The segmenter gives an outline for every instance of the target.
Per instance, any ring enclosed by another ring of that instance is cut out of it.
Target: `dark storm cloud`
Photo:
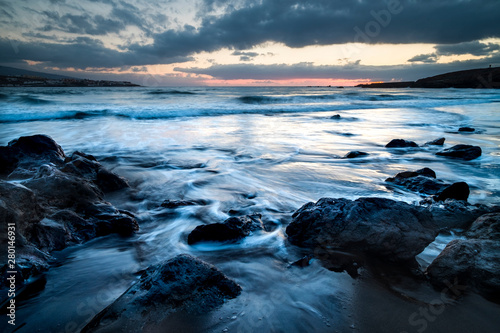
[[[437,52],[442,55],[462,55],[464,54],[478,56],[483,56],[491,54],[493,52],[500,50],[500,45],[496,44],[488,43],[483,43],[476,41],[472,41],[474,42],[469,42],[457,44],[449,45],[438,45],[435,47]]]
[[[224,48],[244,50],[268,41],[283,43],[291,47],[300,47],[311,45],[339,44],[352,42],[373,43],[422,43],[453,44],[476,41],[489,37],[500,37],[500,0],[374,0],[370,1],[332,0],[309,0],[305,1],[289,0],[206,0],[199,9],[197,26],[185,25],[179,29],[171,29],[159,32],[150,16],[146,17],[134,4],[107,0],[106,5],[112,13],[107,16],[91,14],[84,11],[77,14],[72,11],[65,11],[63,3],[59,3],[57,10],[44,11],[46,21],[42,27],[46,33],[62,31],[69,34],[89,36],[101,36],[124,31],[128,25],[138,26],[146,36],[152,38],[152,43],[148,45],[126,43],[121,52],[98,45],[70,43],[49,45],[44,42],[20,43],[20,52],[15,54],[1,49],[0,60],[8,59],[45,61],[54,66],[90,67],[109,66],[134,65],[142,65],[173,62],[199,52],[210,52]],[[247,54],[243,60],[251,60]]]
[[[208,75],[217,79],[228,80],[248,79],[259,80],[285,80],[306,78],[313,79],[371,79],[375,81],[388,81],[394,79],[413,80],[442,73],[482,67],[486,67],[490,64],[500,65],[500,56],[495,56],[480,60],[474,60],[448,63],[444,64],[431,64],[427,63],[407,65],[385,66],[368,66],[359,64],[347,66],[336,65],[330,66],[314,66],[310,63],[302,63],[291,65],[284,64],[268,65],[237,64],[233,65],[214,65],[208,68],[176,68],[175,70],[181,72],[201,75]]]
[[[232,55],[237,56],[239,56],[240,61],[245,61],[243,62],[252,61],[255,57],[259,56],[259,53],[254,52],[250,52],[234,51],[232,54]]]
[[[432,63],[436,63],[438,59],[438,55],[434,53],[430,54],[423,54],[415,56],[408,60],[408,62],[413,62]]]
[[[9,64],[21,63],[25,60],[31,60],[44,62],[47,66],[64,68],[71,67],[82,69],[97,67],[105,67],[110,68],[117,67],[141,65],[151,63],[172,63],[183,62],[193,60],[189,57],[177,56],[173,56],[168,59],[156,57],[152,55],[123,52],[108,49],[98,40],[86,37],[78,37],[71,42],[66,44],[40,43],[34,44],[32,43],[12,41],[0,38],[0,63],[11,63]]]

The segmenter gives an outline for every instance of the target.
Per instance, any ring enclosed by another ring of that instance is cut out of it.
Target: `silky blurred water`
[[[180,253],[190,253],[211,262],[243,286],[243,295],[211,316],[200,318],[199,323],[183,317],[167,325],[186,331],[242,331],[291,332],[348,330],[359,321],[357,296],[362,287],[346,274],[327,271],[318,264],[301,271],[287,265],[301,256],[301,250],[287,245],[284,233],[293,211],[308,202],[324,197],[342,197],[353,199],[364,196],[377,196],[412,202],[422,200],[417,194],[386,186],[385,179],[401,171],[430,167],[445,182],[467,181],[471,188],[470,203],[500,204],[500,94],[499,90],[421,89],[378,90],[319,88],[247,88],[13,88],[0,90],[0,146],[23,135],[47,134],[57,141],[68,154],[76,150],[91,154],[115,172],[127,178],[132,186],[131,190],[109,195],[107,200],[136,214],[142,227],[139,234],[127,240],[108,237],[58,253],[64,264],[49,271],[45,290],[24,304],[17,312],[26,324],[19,331],[78,331],[92,316],[109,304],[134,281],[136,271]],[[237,244],[205,244],[187,246],[186,235],[199,224],[221,222],[232,214],[243,215],[259,212],[269,231],[256,233]],[[420,144],[446,136],[445,148],[458,144],[479,145],[484,153],[479,159],[467,162],[435,156],[443,147],[424,147],[406,150],[384,148],[391,139],[400,138],[414,141]],[[166,200],[205,200],[208,205],[166,209],[159,205]],[[370,153],[366,158],[341,159],[350,150]],[[474,133],[459,133],[458,129],[465,126],[476,128]],[[411,331],[407,326],[399,331]]]

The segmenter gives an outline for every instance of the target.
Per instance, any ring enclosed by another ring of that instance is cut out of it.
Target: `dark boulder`
[[[44,206],[61,209],[71,208],[77,211],[79,211],[90,204],[103,200],[103,194],[96,186],[82,178],[69,174],[64,173],[53,167],[46,165],[42,165],[34,178],[29,180],[23,181],[22,184],[35,192]]]
[[[219,242],[232,241],[237,241],[249,235],[254,231],[263,230],[261,216],[257,214],[239,217],[231,217],[223,222],[197,226],[188,236],[188,244],[192,245],[193,244],[204,241],[215,241]]]
[[[466,235],[468,238],[479,239],[493,240],[500,241],[500,211],[483,215],[476,219],[467,232]]]
[[[481,148],[477,146],[467,145],[460,144],[444,150],[440,152],[436,153],[436,155],[441,156],[465,160],[467,161],[475,159],[481,156],[482,152]]]
[[[463,182],[457,182],[444,188],[435,198],[436,201],[444,201],[448,199],[462,200],[467,201],[468,198],[470,193],[469,185],[467,183]]]
[[[473,205],[463,200],[448,200],[440,202],[434,202],[432,199],[425,202],[420,203],[425,205],[427,210],[431,213],[437,226],[441,229],[449,230],[450,229],[468,229],[474,221],[480,216],[494,211],[496,209],[483,205],[477,204]]]
[[[340,120],[341,118],[342,117],[338,114],[334,115],[329,118],[335,120]]]
[[[91,321],[81,332],[116,332],[125,330],[129,332],[158,331],[158,325],[170,315],[176,312],[181,311],[196,315],[207,313],[221,305],[227,300],[237,297],[241,292],[241,287],[232,280],[227,277],[214,266],[200,260],[189,255],[183,254],[157,265],[151,266],[143,273],[138,282],[131,287],[113,303],[95,317]]]
[[[470,132],[475,132],[475,129],[470,127],[462,127],[457,131],[462,132],[467,132],[472,133]]]
[[[427,142],[426,144],[425,142],[425,146],[443,146],[445,141],[445,140],[444,136],[443,138],[439,138],[435,140]]]
[[[0,174],[8,174],[15,170],[17,167],[21,167],[25,169],[36,167],[43,163],[53,163],[57,165],[62,164],[66,156],[61,147],[51,138],[45,135],[36,135],[32,136],[21,137],[8,143],[8,146],[0,147]]]
[[[289,241],[293,244],[304,247],[313,248],[321,247],[327,249],[335,249],[355,253],[362,252],[367,255],[380,257],[390,261],[407,261],[412,259],[434,240],[438,233],[431,214],[423,208],[384,198],[360,198],[355,200],[323,198],[316,203],[308,203],[295,212],[292,221],[286,230]]]
[[[77,151],[70,156],[72,157],[66,158],[65,163],[61,170],[66,173],[73,174],[93,182],[96,185],[105,193],[116,191],[129,187],[129,185],[125,179],[117,175],[105,168],[96,160],[94,156]]]
[[[418,143],[417,145],[415,142],[402,139],[394,139],[388,143],[385,147],[388,148],[401,148],[418,147]]]
[[[447,185],[441,181],[436,179],[436,173],[432,169],[428,168],[424,168],[416,171],[406,171],[398,173],[396,176],[386,179],[386,181],[405,188],[411,191],[423,194],[434,195],[438,193],[444,189]]]
[[[468,290],[473,290],[478,292],[488,299],[496,302],[500,302],[500,244],[498,240],[458,239],[450,242],[437,258],[427,268],[426,273],[433,285],[441,290],[452,291],[456,296],[458,291],[463,293]]]
[[[369,154],[365,152],[357,151],[352,151],[348,153],[342,158],[347,159],[362,157],[370,155]]]

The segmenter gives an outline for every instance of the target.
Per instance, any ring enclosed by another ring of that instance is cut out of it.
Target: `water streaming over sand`
[[[317,263],[304,270],[288,267],[289,263],[299,258],[302,251],[288,245],[284,233],[293,211],[308,202],[324,197],[345,197],[378,196],[413,202],[421,200],[416,194],[386,187],[385,179],[401,171],[430,167],[446,182],[466,181],[471,187],[470,201],[474,203],[500,203],[500,92],[496,90],[408,90],[376,90],[320,88],[157,88],[5,88],[0,91],[0,146],[22,135],[47,134],[59,143],[67,153],[78,150],[91,154],[115,172],[129,179],[133,189],[106,197],[119,208],[133,211],[141,221],[141,232],[130,239],[108,237],[59,252],[60,265],[48,271],[46,288],[18,309],[18,316],[26,323],[18,332],[50,331],[55,332],[76,331],[134,282],[137,270],[180,253],[190,253],[214,264],[243,287],[243,295],[209,315],[196,319],[179,317],[164,325],[168,332],[208,331],[212,332],[231,331],[338,332],[388,322],[395,331],[417,331],[407,320],[416,307],[392,295],[387,296],[376,283],[352,279],[345,273],[329,272]],[[227,245],[214,244],[186,245],[187,234],[198,224],[224,221],[228,216],[261,213],[267,232],[257,232],[239,243]],[[480,145],[484,152],[480,159],[467,162],[446,159],[434,155],[441,147],[428,147],[402,151],[389,151],[383,146],[393,138],[404,138],[421,144],[440,137],[446,137],[446,147],[456,144]],[[466,301],[466,309],[485,321],[499,313],[499,307],[477,297]],[[204,200],[207,204],[171,209],[159,207],[167,199]],[[391,299],[376,319],[365,302],[375,302],[378,297]],[[434,323],[436,330],[464,310],[451,308]],[[345,154],[355,150],[367,152],[369,156],[358,159],[341,159]],[[464,126],[476,128],[473,134],[457,133]],[[441,237],[435,246],[442,249],[449,239]],[[424,258],[429,261],[437,254],[434,246]]]

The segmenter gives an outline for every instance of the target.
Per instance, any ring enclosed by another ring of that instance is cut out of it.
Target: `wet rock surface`
[[[225,242],[227,241],[232,242],[240,240],[255,231],[263,230],[262,221],[260,220],[261,216],[257,214],[238,217],[231,217],[223,222],[197,226],[188,236],[188,244],[192,245],[200,242],[207,241]]]
[[[0,223],[6,231],[8,223],[16,223],[16,262],[23,273],[19,280],[20,284],[32,274],[38,273],[49,267],[50,252],[64,249],[70,245],[77,244],[97,237],[114,233],[125,236],[131,235],[140,228],[133,214],[119,210],[104,200],[104,192],[120,189],[128,186],[125,180],[106,169],[92,156],[78,151],[67,158],[62,148],[53,140],[45,135],[35,135],[11,141],[7,147],[0,147],[0,159],[5,160],[12,157],[9,163],[1,169],[2,176],[6,177],[10,174],[23,175],[24,180],[16,182],[0,181]],[[2,241],[6,241],[6,234],[1,232]],[[1,286],[6,285],[3,280]]]
[[[292,221],[286,230],[290,242],[295,245],[310,248],[337,249],[343,251],[356,253],[361,252],[369,256],[380,257],[388,261],[399,262],[411,260],[436,238],[437,230],[432,215],[424,208],[382,198],[362,198],[355,200],[324,198],[315,203],[308,203],[295,212]]]
[[[183,254],[162,263],[149,267],[142,275],[139,281],[130,288],[113,303],[92,319],[82,332],[139,332],[150,329],[161,322],[174,312],[184,311],[190,314],[199,314],[206,313],[221,305],[229,299],[237,297],[241,292],[241,287],[232,280],[227,277],[214,266],[189,255]]]
[[[389,148],[403,148],[418,147],[418,144],[412,141],[401,139],[393,139],[384,147]]]
[[[461,159],[467,161],[476,159],[482,155],[482,149],[478,146],[466,145],[460,144],[444,150],[440,152],[436,153],[436,155],[450,158]]]

